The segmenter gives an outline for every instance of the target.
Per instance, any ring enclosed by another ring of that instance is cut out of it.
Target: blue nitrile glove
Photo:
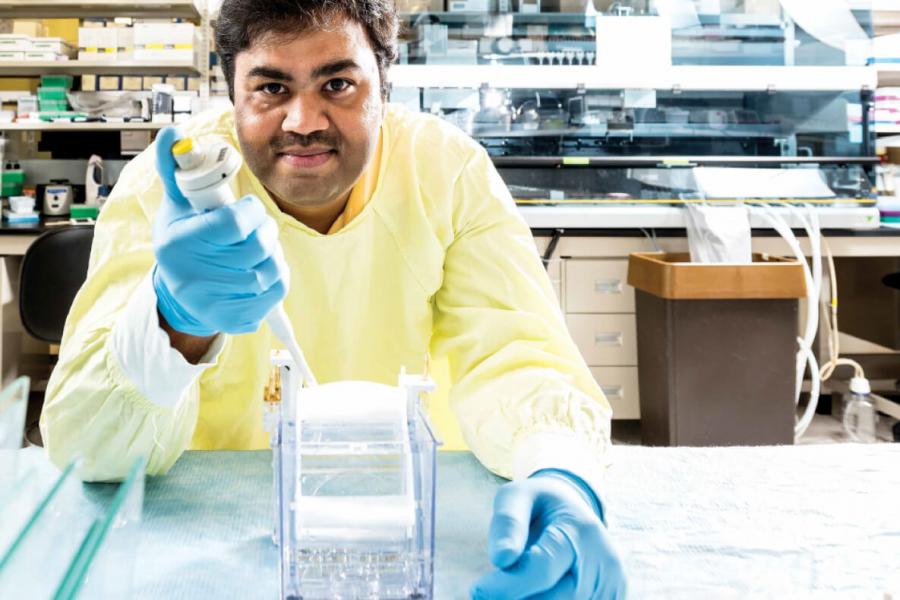
[[[268,313],[286,295],[288,270],[278,239],[278,228],[257,197],[247,196],[232,204],[197,214],[178,188],[175,179],[176,164],[170,148],[181,136],[175,127],[165,127],[157,137],[157,169],[166,191],[154,223],[153,244],[157,262],[152,273],[159,311],[171,327],[178,331],[195,336],[210,336],[220,332],[235,334],[255,331]]]
[[[539,471],[526,480],[507,483],[497,492],[489,535],[489,551],[491,562],[499,569],[480,579],[472,589],[472,599],[619,599],[625,597],[626,582],[620,559],[608,536],[603,520],[602,506],[592,490],[579,478],[563,470],[548,469]]]

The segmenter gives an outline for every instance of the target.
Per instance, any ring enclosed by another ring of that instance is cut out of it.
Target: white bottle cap
[[[855,394],[865,395],[871,393],[871,387],[869,382],[866,378],[862,377],[853,377],[850,381],[849,387],[851,392]]]

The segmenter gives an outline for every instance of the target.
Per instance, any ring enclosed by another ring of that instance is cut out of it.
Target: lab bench
[[[900,446],[895,444],[847,445],[734,448],[677,448],[613,447],[603,495],[610,534],[623,559],[631,598],[667,598],[671,599],[761,597],[822,598],[880,598],[900,592],[900,523],[897,519],[896,494],[900,487]],[[133,599],[278,598],[278,552],[271,539],[274,524],[271,455],[268,451],[228,452],[187,451],[167,475],[147,479],[139,544],[136,548]],[[468,587],[489,568],[486,541],[494,493],[504,481],[490,474],[468,452],[443,452],[438,455],[436,534],[436,600],[468,598]],[[40,448],[23,449],[19,468],[33,468],[47,477],[56,473]],[[97,503],[109,503],[116,489],[112,484],[88,484],[84,494]]]
[[[592,372],[609,399],[616,419],[636,419],[640,418],[637,349],[637,324],[634,305],[634,289],[627,284],[627,262],[629,253],[650,251],[687,252],[686,232],[682,229],[554,229],[532,227],[539,252],[544,256],[556,236],[551,255],[547,258],[547,270],[574,339]],[[0,321],[0,366],[4,386],[20,373],[19,360],[23,349],[32,353],[40,351],[26,335],[10,335],[21,331],[18,315],[17,293],[19,265],[28,246],[43,232],[55,228],[50,223],[61,221],[57,218],[30,224],[0,224],[0,277],[0,308],[4,317]],[[900,260],[900,229],[881,228],[872,230],[825,230],[823,233],[835,258],[887,258]],[[788,245],[771,230],[754,230],[753,251],[785,256],[791,255]],[[858,353],[889,357],[885,363],[897,365],[900,354],[862,343]],[[841,344],[845,351],[852,353],[860,345],[852,338]],[[810,251],[801,232],[797,232],[805,251]]]

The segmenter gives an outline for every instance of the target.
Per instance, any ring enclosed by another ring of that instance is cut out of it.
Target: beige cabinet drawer
[[[566,260],[566,311],[573,313],[631,313],[635,312],[634,289],[627,285],[628,260]]]
[[[594,367],[590,370],[603,391],[613,410],[613,419],[640,419],[640,410],[638,380],[638,367]]]
[[[607,314],[567,314],[566,319],[569,330],[588,366],[637,366],[636,320],[635,315]]]

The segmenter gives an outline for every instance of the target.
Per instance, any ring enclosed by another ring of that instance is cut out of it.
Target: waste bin
[[[636,301],[641,427],[644,445],[689,446],[793,444],[796,359],[799,325],[799,298],[807,296],[802,264],[794,260],[754,254],[753,264],[692,264],[687,253],[633,253],[629,259],[628,283],[636,289]]]

